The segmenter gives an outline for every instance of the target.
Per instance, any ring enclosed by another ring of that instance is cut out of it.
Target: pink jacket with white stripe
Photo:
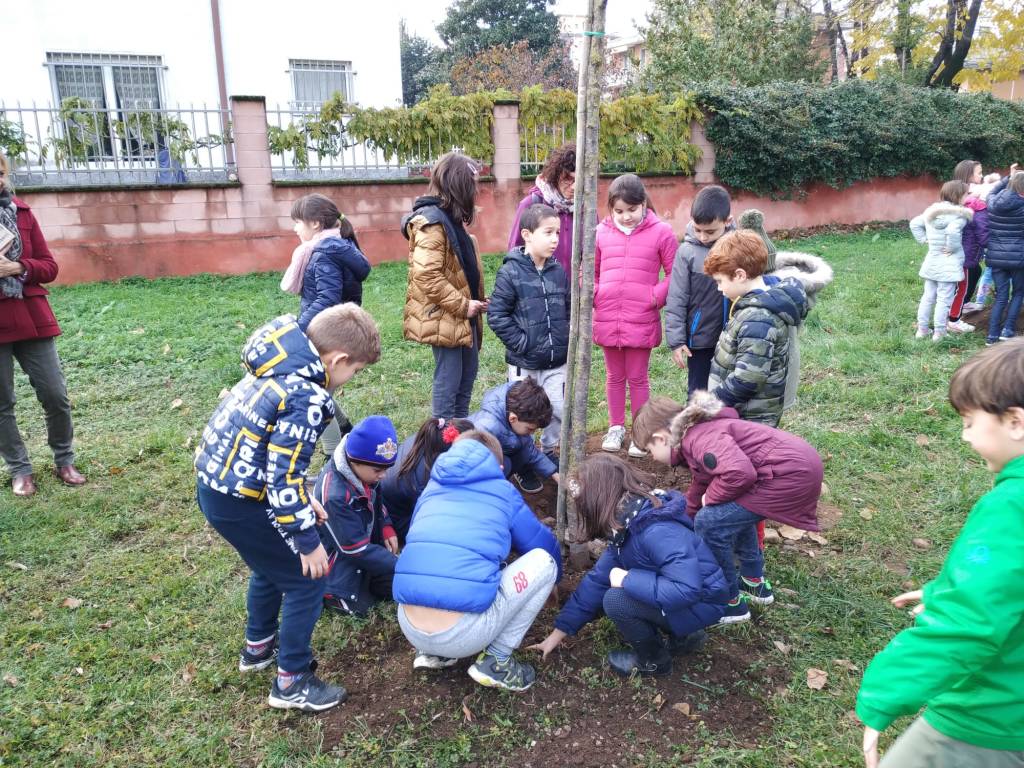
[[[617,228],[609,216],[598,226],[596,234],[593,342],[603,347],[655,348],[660,344],[662,336],[660,310],[665,304],[669,288],[670,275],[678,242],[672,228],[649,209],[643,221],[628,235]]]

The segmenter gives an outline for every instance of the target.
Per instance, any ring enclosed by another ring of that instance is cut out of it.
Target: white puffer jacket
[[[962,244],[962,233],[965,226],[973,220],[973,213],[970,209],[943,201],[935,203],[928,207],[925,212],[911,221],[909,226],[917,242],[928,244],[928,252],[919,272],[921,278],[942,282],[959,282],[963,277],[963,267],[965,256]]]

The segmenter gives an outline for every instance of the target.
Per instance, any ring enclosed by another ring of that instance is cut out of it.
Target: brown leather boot
[[[72,465],[68,465],[61,467],[56,467],[55,472],[56,476],[66,485],[71,486],[79,486],[85,484],[88,480]]]
[[[36,494],[36,488],[33,476],[32,474],[14,476],[12,483],[13,492],[15,496],[27,497]]]

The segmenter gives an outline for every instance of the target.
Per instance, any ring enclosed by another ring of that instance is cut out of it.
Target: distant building
[[[606,50],[607,54],[605,80],[605,95],[614,98],[618,96],[629,86],[636,83],[641,73],[648,63],[648,51],[645,37],[637,32],[626,34],[609,36]]]

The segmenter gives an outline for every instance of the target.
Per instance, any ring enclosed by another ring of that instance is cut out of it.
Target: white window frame
[[[355,103],[354,80],[355,72],[351,61],[343,60],[301,59],[289,59],[289,66],[286,71],[289,75],[291,86],[292,99],[289,106],[296,110],[307,110],[318,109],[334,93],[320,94],[320,98],[313,100],[298,100],[298,78],[305,73],[338,72],[341,76],[343,88],[342,93],[344,100],[348,103]]]

